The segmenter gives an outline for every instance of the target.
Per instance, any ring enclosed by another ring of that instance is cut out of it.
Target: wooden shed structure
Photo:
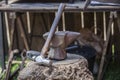
[[[25,49],[30,50],[30,49],[40,51],[45,41],[42,36],[45,32],[48,32],[52,24],[54,17],[55,17],[58,6],[59,5],[61,1],[59,0],[52,0],[52,2],[49,0],[3,0],[5,1],[1,1],[0,6],[0,20],[1,18],[0,27],[0,36],[3,36],[1,37],[0,38],[0,48],[0,60],[2,64],[2,68],[5,69],[5,55],[9,53],[9,51],[10,51],[16,48],[20,50],[21,50]],[[83,28],[87,28],[92,29],[95,34],[99,35],[103,38],[104,42],[103,56],[102,57],[101,64],[100,68],[102,69],[104,64],[103,63],[105,56],[106,53],[112,53],[113,47],[114,49],[114,54],[115,54],[119,55],[120,45],[120,38],[119,34],[120,30],[120,21],[119,23],[120,17],[119,13],[120,9],[120,6],[104,6],[93,6],[89,5],[87,9],[84,10],[83,8],[85,4],[85,1],[83,0],[65,0],[62,2],[66,4],[66,7],[63,14],[58,26],[57,30],[60,31],[64,31],[66,30],[80,32],[81,29]],[[99,75],[99,79],[102,75],[102,72],[100,70]]]

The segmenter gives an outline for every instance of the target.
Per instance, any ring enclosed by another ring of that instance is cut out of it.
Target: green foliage
[[[19,68],[19,64],[12,64],[11,71],[11,73],[13,73]],[[0,75],[0,80],[4,80],[5,78],[5,74],[6,76],[5,72],[4,72],[0,74],[1,76]],[[13,80],[17,80],[17,76],[15,76],[14,75]]]
[[[2,72],[0,75],[0,80],[4,80],[5,78],[5,72]]]
[[[115,57],[114,59],[115,53],[115,45],[113,43],[112,48],[112,59],[114,63]]]
[[[2,72],[2,68],[0,66],[0,74]]]
[[[20,64],[12,64],[11,73],[13,73],[17,68],[18,70],[19,65]]]
[[[111,62],[108,68],[108,69],[105,74],[105,79],[103,80],[120,80],[120,63],[115,63]]]

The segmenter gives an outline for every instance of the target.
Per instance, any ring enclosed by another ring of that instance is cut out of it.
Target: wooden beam
[[[10,26],[9,25],[7,12],[4,12],[5,22],[6,31],[7,41],[7,43],[9,48],[11,43],[10,38],[10,30],[9,32],[10,28],[9,30]]]
[[[22,12],[29,11],[34,12],[32,11],[37,12],[56,12],[58,8],[59,4],[60,3],[21,3],[23,4],[19,3],[14,3],[12,4],[7,4],[9,5],[2,4],[0,7],[0,11],[11,11]],[[66,7],[64,11],[69,12],[73,12],[88,11],[120,11],[120,7],[118,6],[88,6],[88,8],[84,10],[83,7],[84,9],[85,2],[79,2],[72,4],[66,3]]]

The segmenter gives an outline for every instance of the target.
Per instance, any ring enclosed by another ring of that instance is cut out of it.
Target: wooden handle
[[[61,17],[63,11],[65,7],[65,4],[61,3],[58,9],[58,11],[52,25],[48,36],[46,41],[43,47],[41,52],[41,56],[45,57],[45,55],[47,52],[49,48],[50,43],[54,34],[57,27],[59,21]]]
[[[84,10],[87,9],[91,1],[92,0],[86,0],[85,3],[84,7],[83,8]]]

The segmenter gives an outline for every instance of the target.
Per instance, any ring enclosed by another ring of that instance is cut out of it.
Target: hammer
[[[59,6],[58,11],[52,25],[48,36],[46,41],[41,51],[40,55],[37,54],[39,53],[35,54],[33,50],[33,52],[29,51],[27,52],[27,56],[28,58],[30,54],[34,54],[33,55],[32,57],[34,61],[44,65],[47,65],[45,64],[49,65],[53,62],[52,61],[48,59],[46,59],[47,55],[46,57],[47,53],[48,49],[49,50],[50,43],[54,34],[57,27],[59,21],[62,15],[62,13],[65,7],[65,4],[61,3]]]

